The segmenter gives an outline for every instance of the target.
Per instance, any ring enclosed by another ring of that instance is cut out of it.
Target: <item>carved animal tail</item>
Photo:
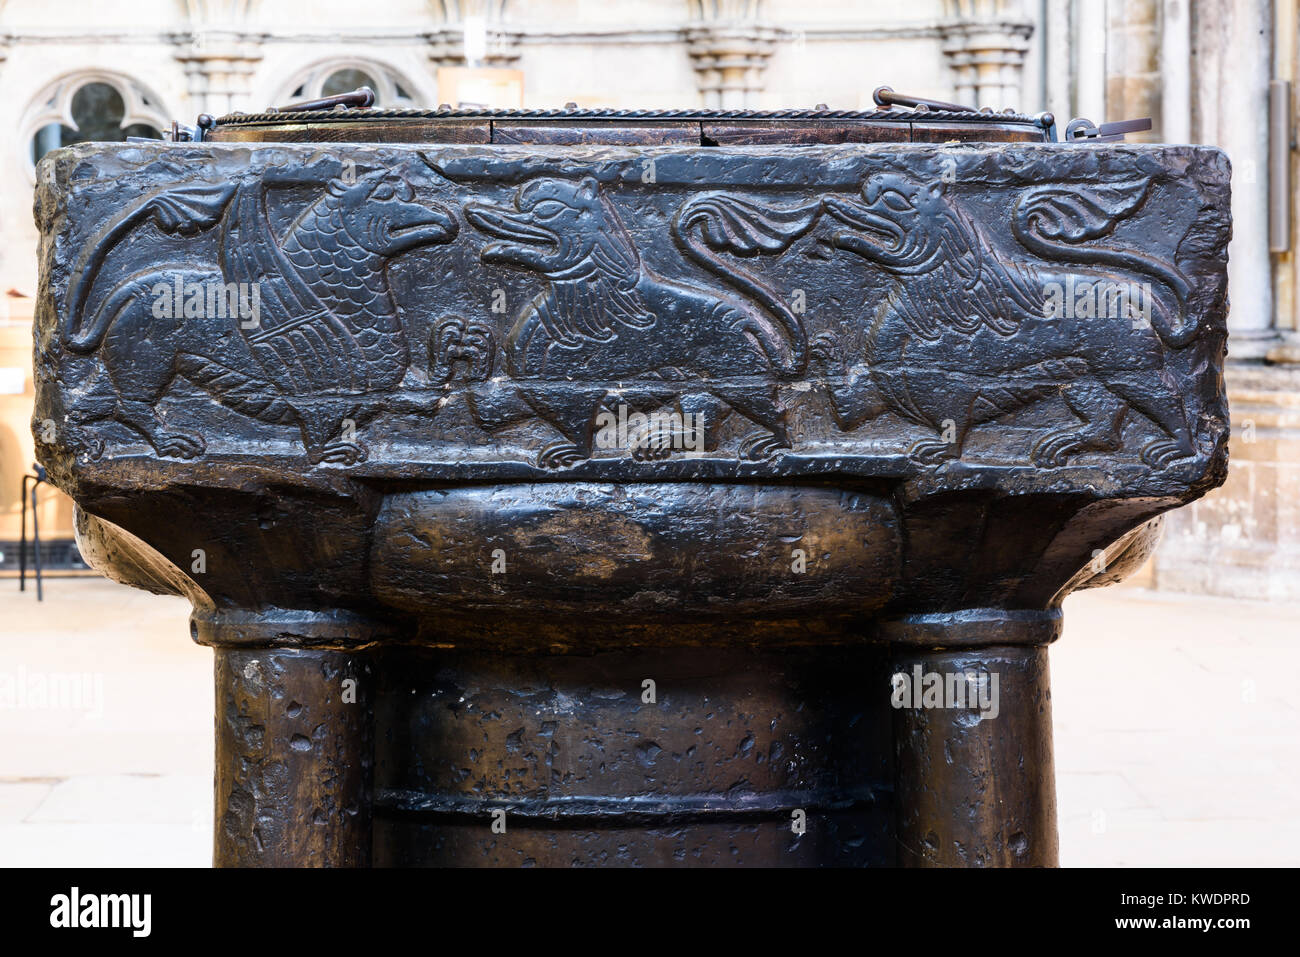
[[[725,252],[737,257],[752,257],[782,253],[814,226],[821,212],[821,202],[790,208],[760,206],[748,200],[721,193],[711,193],[696,197],[684,204],[674,218],[671,229],[674,240],[684,255],[756,301],[773,322],[753,322],[748,329],[760,342],[769,359],[780,374],[797,375],[806,367],[808,349],[807,334],[803,323],[765,282],[716,253]]]
[[[115,246],[135,228],[151,220],[162,232],[192,235],[217,223],[236,187],[234,182],[168,188],[151,194],[142,201],[116,215],[86,245],[73,271],[67,295],[67,317],[62,330],[63,341],[68,350],[87,354],[98,348],[112,321],[125,304],[120,303],[111,309],[107,300],[97,309],[88,328],[81,328],[86,301],[104,262]],[[129,280],[118,285],[108,297],[111,301]]]
[[[121,281],[101,300],[92,317],[89,327],[76,338],[65,335],[65,343],[70,350],[79,353],[89,353],[98,348],[109,328],[121,313],[132,306],[149,309],[153,300],[152,292],[161,283],[171,288],[174,276],[164,268],[150,267],[127,277]],[[176,265],[173,269],[180,270],[197,268],[190,265]]]
[[[1027,191],[1018,200],[1013,218],[1013,230],[1019,242],[1032,252],[1049,259],[1113,267],[1152,279],[1170,292],[1177,302],[1176,314],[1184,314],[1192,286],[1177,266],[1131,248],[1105,248],[1080,244],[1112,234],[1118,223],[1141,206],[1146,198],[1151,181],[1146,178],[1093,187],[1068,188],[1053,186]],[[1169,312],[1152,308],[1151,324],[1162,341],[1171,348],[1179,348],[1188,344],[1198,333],[1196,323],[1187,323],[1175,329],[1169,320]]]

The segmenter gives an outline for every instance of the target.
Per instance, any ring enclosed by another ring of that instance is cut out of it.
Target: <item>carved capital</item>
[[[1033,21],[1025,17],[1017,0],[1002,0],[989,4],[949,0],[948,16],[940,25],[943,52],[953,73],[956,101],[979,108],[1005,109],[1021,101],[1023,68],[1034,26]]]
[[[757,93],[763,89],[763,75],[780,33],[776,28],[758,23],[723,22],[692,25],[685,30],[685,40],[697,74],[697,84],[706,108],[735,109],[753,106]]]
[[[521,57],[520,42],[523,33],[508,26],[510,14],[508,0],[442,0],[430,4],[436,21],[440,22],[437,29],[425,34],[429,59],[435,67],[481,66],[486,67],[513,67]],[[466,54],[466,33],[468,29],[482,31],[484,44],[482,55],[475,63],[469,63]]]
[[[188,80],[191,99],[200,111],[220,115],[245,106],[251,87],[252,77],[263,57],[263,36],[232,30],[206,30],[175,37],[175,57],[184,67]]]
[[[428,46],[428,57],[433,65],[445,67],[466,66],[464,28],[458,25],[450,25],[424,35]],[[486,34],[486,52],[479,65],[490,67],[513,67],[521,57],[520,41],[523,34],[516,30],[511,30],[498,25],[489,25]]]

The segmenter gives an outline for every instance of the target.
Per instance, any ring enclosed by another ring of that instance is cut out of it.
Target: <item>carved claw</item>
[[[771,458],[781,452],[791,448],[789,442],[769,433],[761,433],[749,437],[742,442],[740,448],[740,456],[746,460],[755,461],[761,461]]]
[[[674,434],[671,430],[657,429],[652,430],[647,429],[632,436],[629,443],[630,453],[633,459],[637,461],[655,461],[667,459],[671,456]]]
[[[1144,463],[1154,468],[1161,468],[1169,465],[1176,461],[1190,457],[1194,453],[1183,443],[1173,440],[1158,440],[1147,445],[1142,452],[1142,459]]]
[[[959,457],[959,449],[956,443],[928,439],[919,441],[912,445],[908,453],[909,457],[921,464],[930,465],[937,465],[947,460]]]
[[[201,437],[180,433],[159,433],[153,437],[153,443],[155,448],[160,455],[177,457],[183,459],[194,459],[205,452],[206,446],[204,441]]]
[[[575,445],[568,443],[556,443],[544,448],[540,454],[537,463],[538,467],[546,469],[557,469],[569,467],[587,459],[588,455]]]
[[[336,463],[349,466],[366,460],[368,453],[366,447],[357,443],[338,441],[326,444],[320,449],[318,461]]]
[[[97,461],[101,459],[106,449],[106,444],[102,438],[96,438],[92,439],[83,439],[81,445],[81,449],[91,461]]]
[[[1087,450],[1089,446],[1088,437],[1080,433],[1067,431],[1050,434],[1036,443],[1031,453],[1031,459],[1037,467],[1060,467],[1066,465],[1072,456]]]
[[[631,450],[632,458],[637,461],[656,461],[670,458],[672,451],[671,446],[665,441],[652,441],[643,444],[639,443],[633,446]]]

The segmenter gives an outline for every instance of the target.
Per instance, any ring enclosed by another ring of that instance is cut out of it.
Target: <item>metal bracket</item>
[[[1091,142],[1109,142],[1122,141],[1126,134],[1153,129],[1150,117],[1095,125],[1089,119],[1075,118],[1067,124],[1064,137],[1065,142],[1084,140]]]
[[[199,115],[194,126],[190,126],[174,121],[168,135],[171,142],[202,142],[207,131],[216,126],[216,118],[207,113]]]
[[[29,501],[29,481],[30,483],[30,506],[32,514],[34,570],[37,600],[43,601],[42,561],[38,511],[39,505],[37,494],[39,485],[48,481],[46,469],[38,463],[33,463],[34,474],[24,474],[21,478],[20,507],[21,513],[21,526],[19,550],[19,575],[20,591],[25,591],[27,567],[27,539],[26,518]]]
[[[877,107],[884,108],[899,106],[911,108],[919,112],[934,111],[992,114],[996,112],[990,108],[979,108],[897,93],[887,86],[880,86],[873,91],[873,99]],[[1038,114],[1035,118],[1045,131],[1047,141],[1056,142],[1056,123],[1054,115],[1048,111]],[[824,104],[818,104],[817,109],[825,109]]]

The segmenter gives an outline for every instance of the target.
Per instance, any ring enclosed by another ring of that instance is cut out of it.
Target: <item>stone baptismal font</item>
[[[202,118],[166,142],[83,144],[52,152],[40,165],[35,209],[41,233],[34,428],[50,479],[76,499],[82,554],[112,579],[192,601],[191,637],[216,655],[216,864],[230,866],[553,865],[1055,865],[1057,850],[1048,654],[1069,592],[1118,580],[1146,559],[1162,515],[1224,481],[1228,424],[1223,382],[1230,169],[1215,148],[1128,144],[1084,130],[1058,143],[1053,118],[892,105],[870,112],[383,111],[344,100],[321,108]]]

